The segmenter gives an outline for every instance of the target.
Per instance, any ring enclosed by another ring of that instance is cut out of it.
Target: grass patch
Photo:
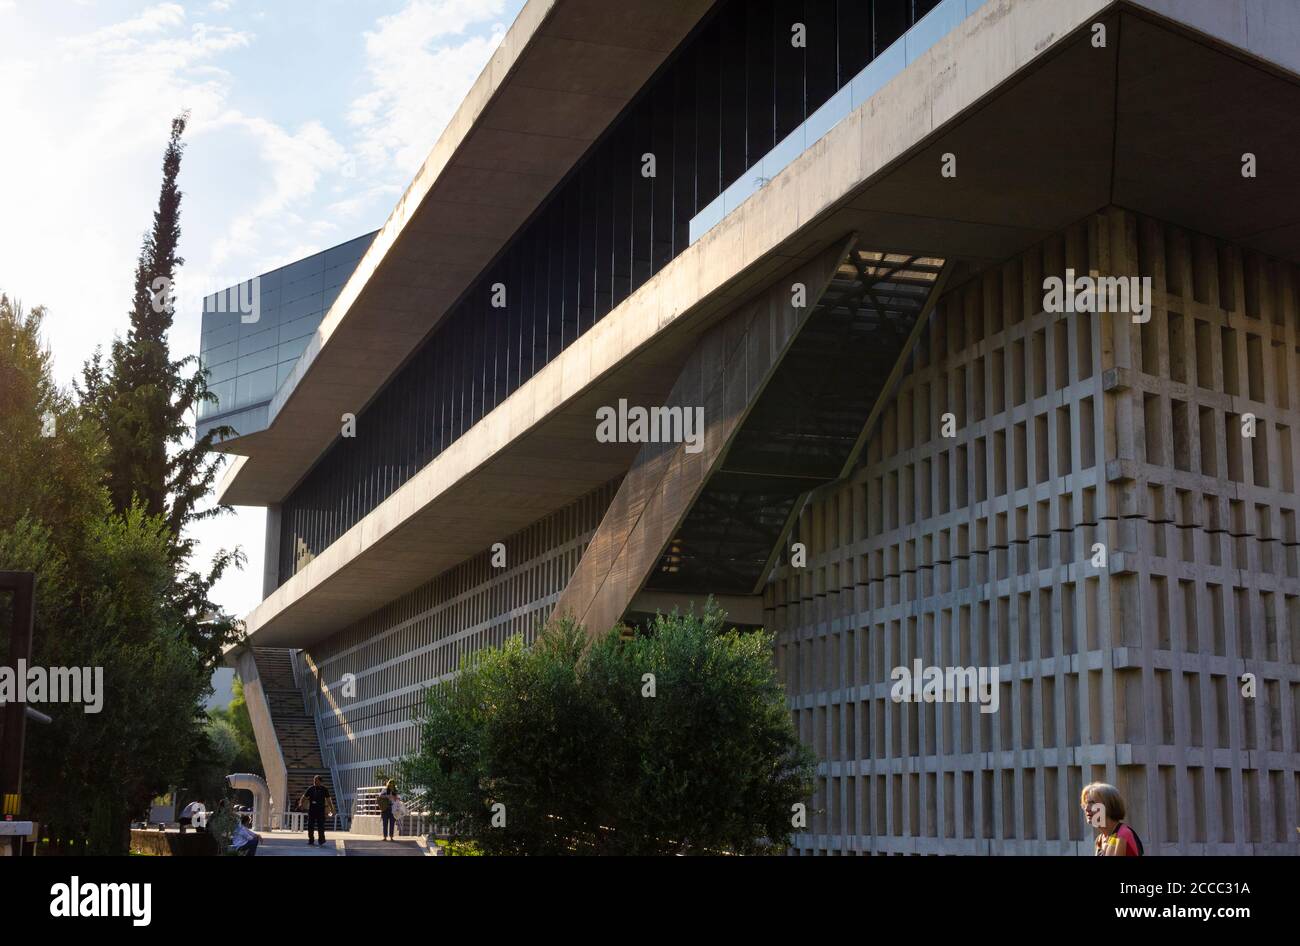
[[[441,848],[445,856],[482,856],[483,852],[477,845],[470,841],[463,841],[436,839],[435,843]]]

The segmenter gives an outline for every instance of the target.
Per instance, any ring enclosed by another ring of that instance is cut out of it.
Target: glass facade
[[[282,504],[280,583],[344,533],[589,328],[690,245],[691,220],[937,6],[941,0],[721,0],[447,314],[425,342],[357,418],[356,437],[339,438]],[[497,284],[505,288],[505,306],[491,305]],[[654,155],[654,174],[649,176],[645,155]],[[801,25],[803,45],[794,41]]]
[[[269,404],[373,239],[373,232],[205,297],[201,328],[200,359],[217,402],[202,405],[197,426],[199,435],[216,426],[229,425],[241,436],[265,428]]]
[[[859,58],[853,53],[841,60],[837,91],[767,153],[752,163],[746,172],[730,183],[689,221],[690,241],[694,242],[814,144],[852,111],[872,97],[890,80],[983,4],[987,0],[941,0],[936,4],[919,5],[933,7],[885,49],[875,48],[875,55],[858,74],[846,79],[841,72]],[[877,38],[886,38],[895,32],[892,24]]]

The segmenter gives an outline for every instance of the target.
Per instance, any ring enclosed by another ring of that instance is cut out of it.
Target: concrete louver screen
[[[756,495],[778,494],[771,506],[756,510],[739,502],[726,511],[733,517],[722,524],[725,539],[691,548],[690,565],[706,583],[747,555],[759,565],[744,563],[749,593],[792,513],[795,499],[818,481],[799,478],[802,470],[827,471],[835,479],[852,451],[887,375],[921,314],[942,267],[942,261],[861,251],[852,238],[831,248],[710,328],[702,337],[668,397],[666,407],[703,408],[704,434],[700,451],[692,453],[684,443],[647,443],[640,451],[556,607],[556,614],[571,614],[596,633],[615,624],[651,576],[666,574],[664,562],[686,563],[681,540],[683,523],[701,522],[697,535],[719,527],[717,489],[747,472],[729,469],[730,456],[753,466]],[[830,386],[809,410],[799,406],[791,415],[769,400],[791,397],[791,379],[782,379],[782,365],[793,356],[795,370],[804,371],[821,355],[836,363]],[[894,357],[876,380],[873,362],[865,369],[875,393],[845,395],[853,382],[852,351],[864,356],[887,341],[894,346]],[[816,450],[801,440],[814,426],[833,435]],[[726,592],[739,583],[726,581],[713,590]],[[830,357],[829,348],[844,347],[843,356]],[[751,535],[761,528],[768,544]],[[857,412],[848,425],[843,411]]]

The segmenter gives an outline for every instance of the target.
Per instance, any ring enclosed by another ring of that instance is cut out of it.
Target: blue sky
[[[181,178],[184,269],[178,282],[179,309],[171,340],[174,354],[197,352],[200,296],[381,226],[517,13],[524,0],[214,0],[150,3],[103,0],[0,0],[0,206],[0,290],[30,306],[47,305],[46,335],[59,381],[67,385],[93,350],[125,331],[135,257],[156,203],[162,154],[172,116],[187,108],[192,114]],[[243,509],[198,531],[204,556],[221,546],[243,545],[249,566],[218,587],[218,599],[228,610],[243,615],[261,599],[263,511]]]

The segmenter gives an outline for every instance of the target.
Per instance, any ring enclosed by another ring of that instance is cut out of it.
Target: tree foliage
[[[659,616],[647,633],[630,637],[615,630],[591,642],[583,629],[567,619],[551,623],[528,649],[520,636],[468,659],[455,679],[430,690],[421,716],[419,751],[401,763],[402,783],[416,789],[426,809],[440,813],[461,838],[472,840],[487,853],[578,854],[762,853],[782,849],[790,839],[793,806],[811,793],[812,755],[797,737],[772,663],[770,634],[724,631],[725,614],[712,605],[702,614]]]
[[[171,288],[179,265],[179,176],[185,115],[174,121],[164,159],[160,199],[138,259],[129,333],[114,343],[107,368],[98,353],[84,368],[81,385],[66,393],[53,382],[49,354],[40,340],[44,309],[25,312],[19,303],[0,298],[0,569],[33,570],[38,579],[33,663],[47,667],[103,668],[103,710],[87,714],[81,704],[45,704],[53,724],[32,729],[26,746],[25,810],[50,828],[50,836],[87,840],[75,850],[91,853],[126,853],[131,819],[141,815],[150,800],[213,759],[222,736],[210,732],[203,708],[212,670],[240,629],[210,600],[212,587],[228,567],[242,563],[242,552],[222,551],[202,570],[190,567],[194,546],[185,526],[223,510],[203,506],[219,467],[206,453],[214,435],[189,444],[190,416],[209,395],[204,377],[190,359],[172,361],[166,339],[174,317]],[[0,609],[0,630],[7,634],[8,609]]]
[[[53,387],[39,339],[40,310],[26,316],[20,306],[0,296],[0,375],[6,382],[0,425],[7,488],[0,492],[0,568],[35,572],[37,595],[32,663],[45,667],[103,668],[103,701],[99,713],[87,713],[83,704],[51,703],[41,706],[54,721],[48,726],[33,727],[27,745],[24,796],[33,815],[67,837],[88,839],[79,850],[95,853],[125,852],[129,820],[187,766],[209,672],[184,635],[183,598],[174,594],[167,526],[137,505],[122,513],[114,512],[99,478],[102,444],[93,423]],[[11,615],[0,610],[0,635],[7,639]]]
[[[172,360],[167,336],[174,321],[175,286],[183,259],[179,254],[181,194],[178,184],[188,115],[175,117],[163,159],[161,188],[151,230],[144,237],[136,266],[127,337],[114,340],[107,366],[99,350],[84,367],[77,391],[84,409],[105,435],[105,482],[112,507],[122,513],[137,504],[164,522],[169,536],[169,556],[177,574],[173,594],[181,603],[186,635],[206,661],[219,661],[222,649],[238,635],[234,620],[224,616],[210,599],[210,591],[226,570],[244,564],[241,550],[220,551],[202,572],[189,568],[195,545],[186,526],[228,512],[230,507],[206,503],[223,462],[211,448],[216,440],[232,432],[226,427],[217,427],[195,441],[193,424],[199,405],[212,400],[205,374],[193,356]]]
[[[217,799],[224,794],[224,777],[232,773],[264,774],[241,681],[236,677],[233,682],[233,698],[228,706],[209,709],[205,733],[213,750],[204,758],[205,766],[197,778],[190,779],[190,785],[202,799]]]

